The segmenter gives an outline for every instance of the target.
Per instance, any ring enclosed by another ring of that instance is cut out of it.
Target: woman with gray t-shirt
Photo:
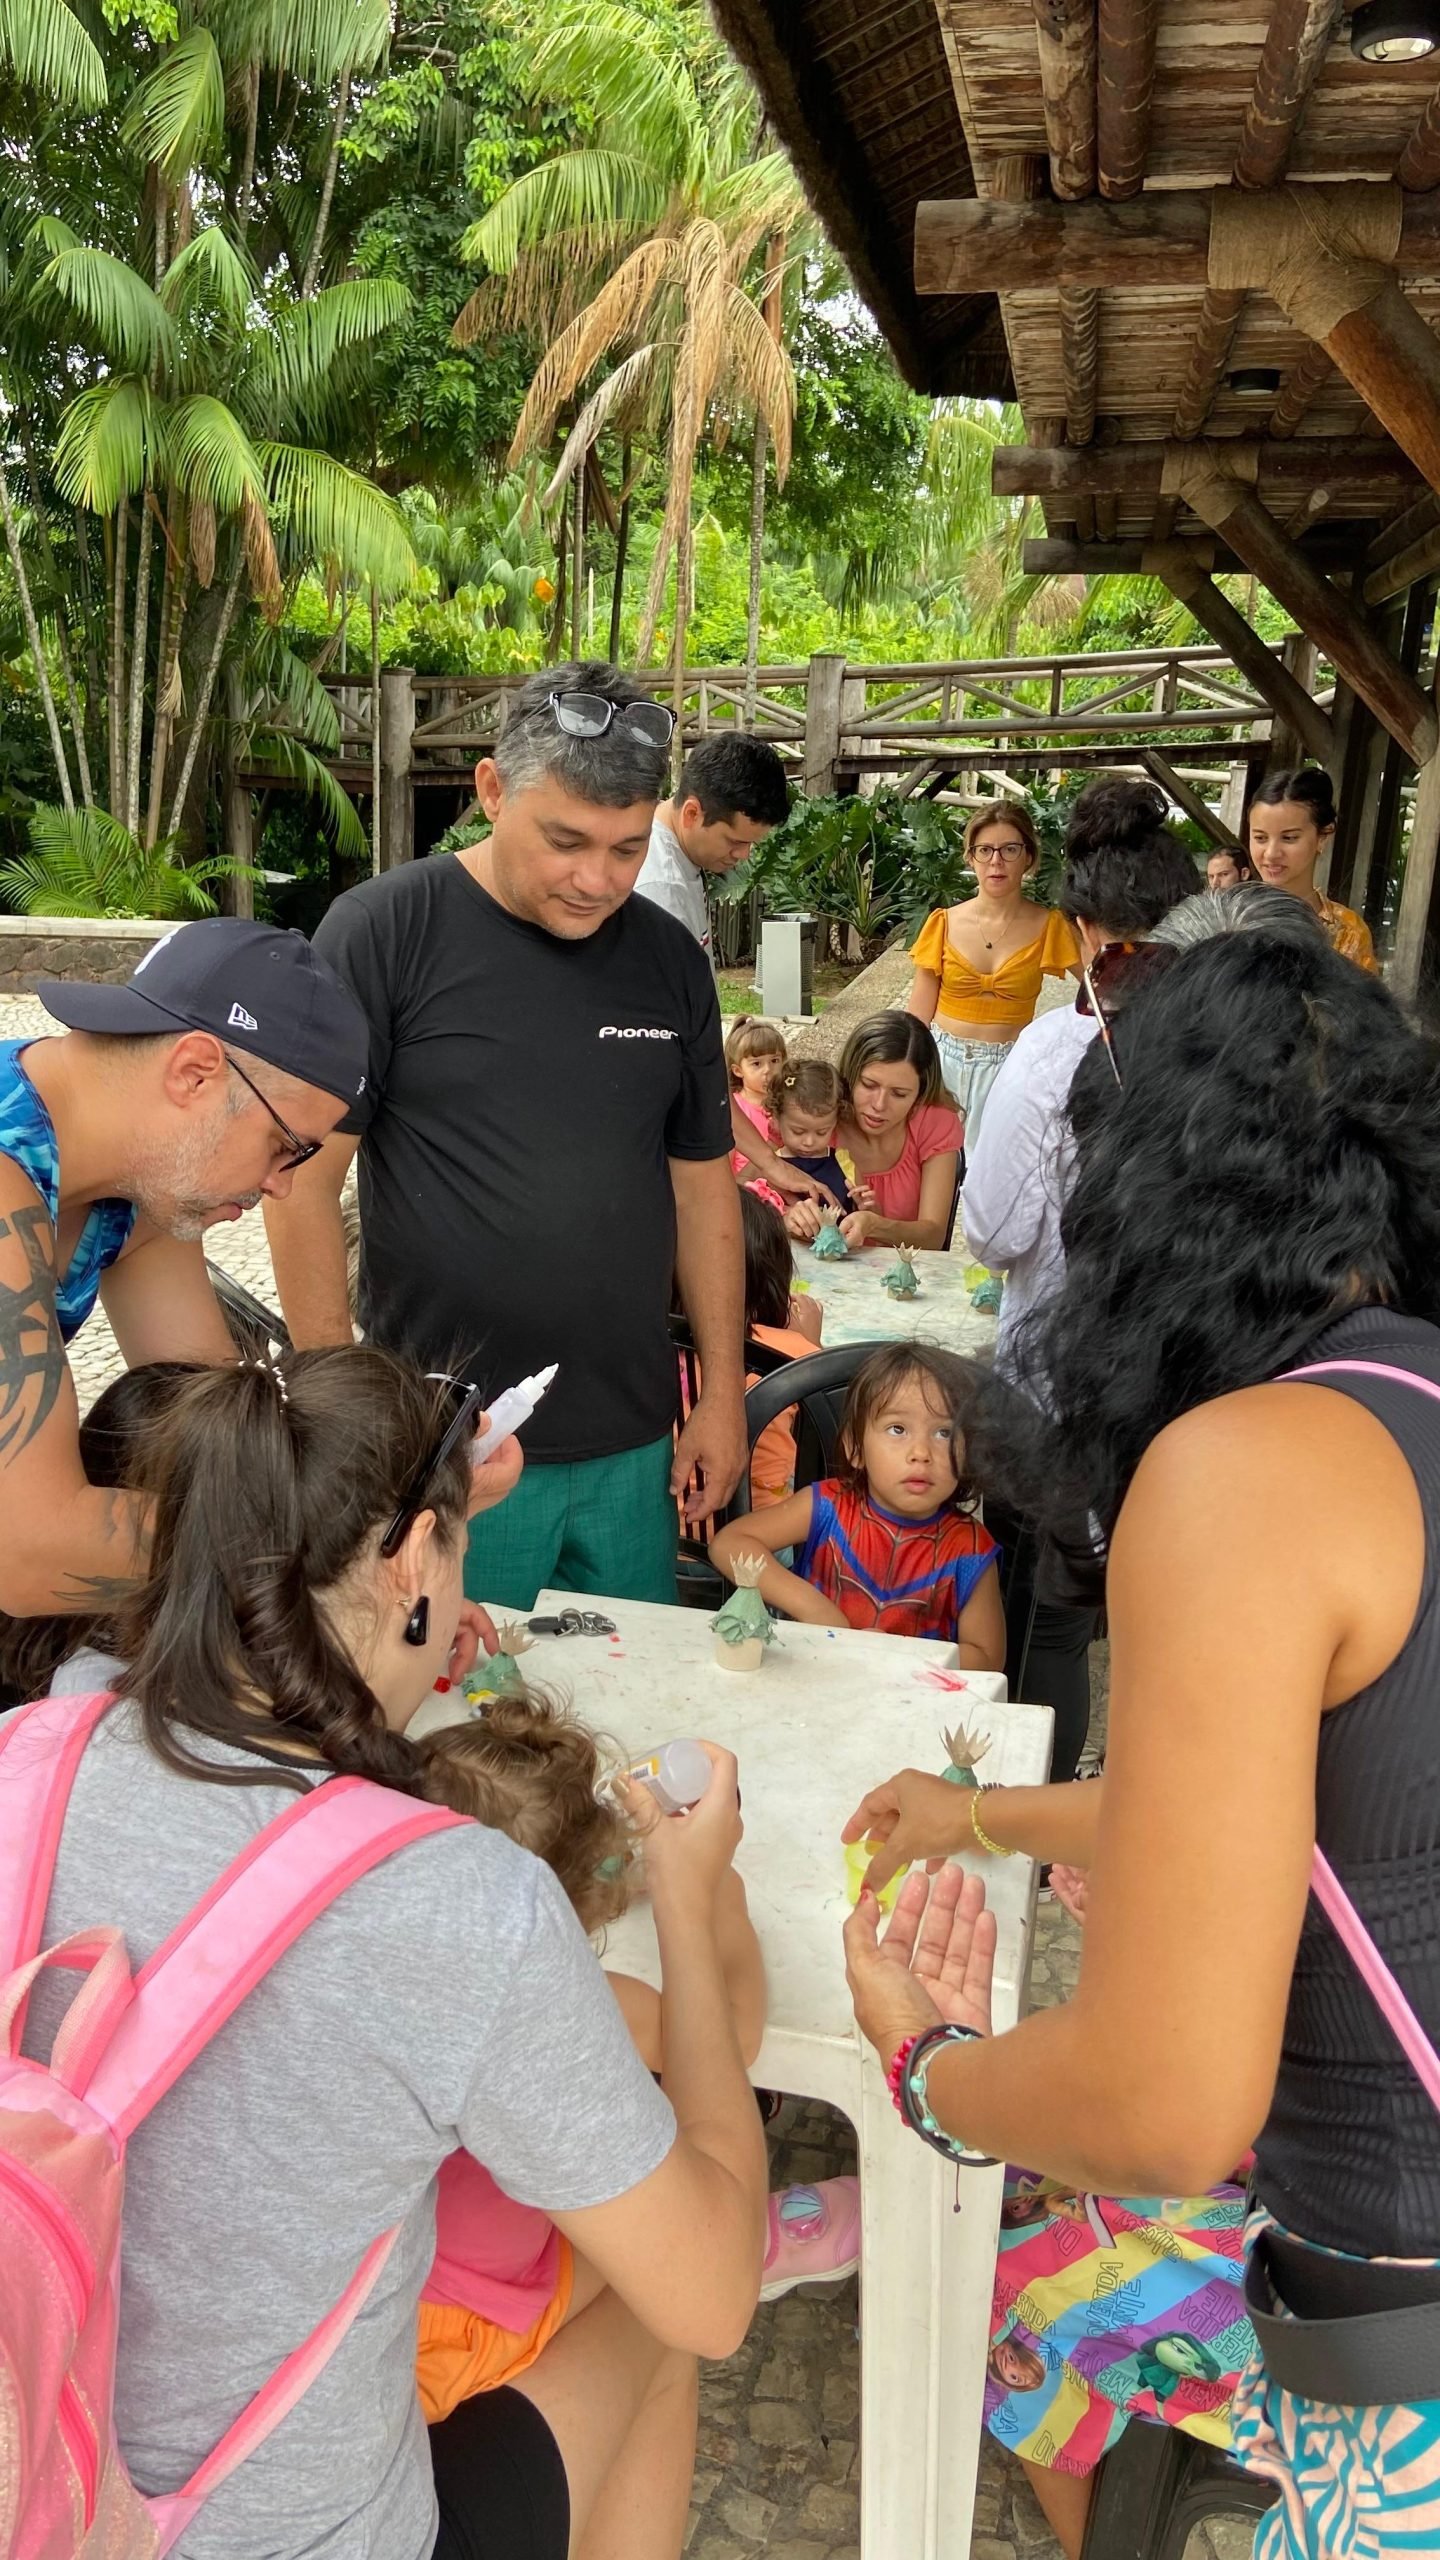
[[[318,2381],[181,2535],[176,2560],[558,2560],[584,2539],[588,2559],[677,2560],[693,2468],[697,2355],[729,2355],[744,2335],[758,2291],[765,2225],[766,2158],[716,1953],[713,1906],[740,1832],[733,1760],[718,1752],[710,1790],[685,1821],[658,1826],[645,1860],[664,1973],[665,2070],[658,2088],[639,2060],[602,1971],[550,1870],[499,1834],[468,1823],[415,1842],[349,1887],[286,1953],[130,2139],[115,2413],[120,2449],[142,2492],[172,2493],[341,2294],[378,2233],[403,2225],[379,2283]],[[370,1348],[287,1355],[282,1365],[205,1372],[177,1387],[160,1454],[152,1578],[118,1628],[128,1692],[83,1751],[43,1927],[45,1944],[101,1922],[120,1926],[133,1966],[142,1965],[296,1791],[349,1772],[414,1794],[420,1766],[403,1730],[440,1673],[470,1667],[477,1631],[461,1587],[466,1514],[477,1493],[451,1389]],[[427,2436],[415,2391],[416,2304],[433,2255],[435,2173],[461,2147],[483,2162],[506,2193],[549,2214],[577,2253],[572,2316],[515,2384],[465,2403]],[[66,2000],[46,1975],[32,1998],[24,2050],[45,2057]]]

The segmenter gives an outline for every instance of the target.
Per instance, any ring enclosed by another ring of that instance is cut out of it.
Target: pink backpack
[[[48,1699],[18,1712],[0,1734],[0,2560],[156,2560],[171,2549],[211,2491],[274,2429],[324,2366],[367,2299],[396,2238],[398,2225],[371,2244],[339,2302],[272,2376],[187,2483],[173,2495],[145,2500],[131,2483],[115,2442],[112,2418],[126,2140],[277,1959],[348,1884],[408,1842],[454,1825],[460,1818],[359,1778],[335,1778],[290,1801],[133,1978],[120,1930],[98,1925],[40,1953],[40,1939],[69,1792],[82,1751],[111,1697]],[[56,2036],[49,2066],[22,2059],[19,2046],[30,1988],[48,1965],[87,1974]]]

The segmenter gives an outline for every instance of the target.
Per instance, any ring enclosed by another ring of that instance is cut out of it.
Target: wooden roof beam
[[[1338,237],[1357,208],[1373,222],[1394,215],[1394,246],[1378,263],[1417,278],[1440,274],[1440,198],[1404,194],[1394,187],[1359,183],[1282,188],[1255,196],[1232,188],[1152,191],[1129,201],[1003,203],[984,199],[931,199],[918,204],[915,219],[915,284],[920,293],[963,296],[1072,287],[1137,289],[1199,287],[1218,282],[1231,289],[1269,290],[1275,254],[1291,251],[1296,233],[1315,215]],[[1224,215],[1242,205],[1250,231],[1248,273],[1218,277],[1211,273],[1212,213],[1218,204]]]
[[[1384,646],[1355,603],[1314,568],[1249,487],[1222,475],[1209,464],[1207,448],[1181,448],[1190,463],[1182,493],[1187,503],[1213,527],[1292,616],[1301,630],[1324,650],[1340,674],[1418,766],[1433,758],[1440,736],[1433,703]]]
[[[1100,294],[1096,290],[1062,288],[1059,297],[1062,363],[1066,402],[1066,433],[1071,447],[1089,445],[1094,433],[1099,365],[1100,321]]]
[[[1159,0],[1098,0],[1097,161],[1100,194],[1113,202],[1139,196],[1146,170],[1153,96]]]
[[[1051,182],[1055,196],[1062,200],[1082,199],[1095,193],[1097,164],[1096,121],[1097,64],[1095,0],[1034,0],[1035,14]]]
[[[1372,571],[1365,579],[1363,591],[1366,605],[1378,606],[1409,590],[1417,580],[1433,577],[1440,572],[1440,526],[1431,525],[1430,529]]]
[[[1157,537],[1085,542],[1072,538],[1052,535],[1025,539],[1022,546],[1022,563],[1025,576],[1115,575],[1134,576],[1151,573]],[[1198,571],[1211,576],[1247,574],[1239,558],[1206,533],[1166,545],[1191,558]],[[1323,570],[1347,569],[1353,565],[1355,548],[1352,530],[1338,534],[1323,527],[1304,538],[1304,552],[1314,566]]]
[[[1268,423],[1268,432],[1272,437],[1285,438],[1294,434],[1315,395],[1335,369],[1327,351],[1312,341],[1303,351],[1283,381]]]
[[[1414,466],[1389,441],[1352,438],[1318,438],[1257,442],[1226,438],[1205,446],[1141,441],[1083,448],[998,446],[992,460],[992,487],[997,497],[1030,496],[1071,501],[1083,496],[1189,496],[1183,480],[1183,464],[1203,451],[1216,465],[1282,504],[1323,489],[1330,505],[1369,508],[1416,493]]]
[[[1172,802],[1184,812],[1219,849],[1241,851],[1240,838],[1209,807],[1199,792],[1182,776],[1159,748],[1145,748],[1142,753],[1141,761]]]
[[[1427,191],[1440,184],[1440,88],[1433,90],[1404,149],[1396,169],[1397,182],[1408,191]]]
[[[1252,190],[1275,185],[1284,174],[1294,137],[1338,23],[1340,0],[1274,0],[1231,178],[1236,186]],[[1174,433],[1183,439],[1199,435],[1227,367],[1245,292],[1210,288],[1206,290],[1196,341],[1175,416]]]
[[[1277,721],[1295,732],[1316,761],[1328,767],[1335,746],[1331,722],[1294,675],[1271,650],[1193,558],[1190,546],[1173,543],[1146,547],[1146,573],[1160,577],[1217,645],[1223,648],[1269,706]]]

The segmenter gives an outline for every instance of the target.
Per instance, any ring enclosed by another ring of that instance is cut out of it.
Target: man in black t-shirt
[[[350,1339],[340,1188],[359,1145],[362,1324],[369,1338],[498,1392],[554,1361],[560,1374],[523,1433],[526,1471],[509,1501],[472,1525],[466,1590],[510,1609],[528,1609],[543,1585],[654,1600],[674,1599],[675,1497],[701,1471],[688,1509],[698,1519],[728,1498],[743,1466],[743,1257],[719,1016],[711,969],[691,936],[633,890],[664,778],[669,716],[620,671],[593,661],[549,669],[520,688],[495,755],[477,767],[476,792],[493,831],[481,844],[389,871],[340,897],[321,924],[315,943],[357,996],[371,1026],[373,1113],[361,1137],[335,1137],[267,1220],[283,1309],[300,1346]],[[673,1447],[678,1375],[666,1321],[676,1275],[704,1370],[704,1392]]]

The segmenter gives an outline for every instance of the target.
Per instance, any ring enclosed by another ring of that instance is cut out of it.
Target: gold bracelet
[[[981,1824],[978,1809],[980,1795],[985,1792],[1001,1791],[994,1784],[972,1790],[970,1813],[972,1829],[979,1846],[989,1854],[1000,1857],[1008,1857],[1017,1853],[1011,1848],[1003,1845],[991,1838]]]

